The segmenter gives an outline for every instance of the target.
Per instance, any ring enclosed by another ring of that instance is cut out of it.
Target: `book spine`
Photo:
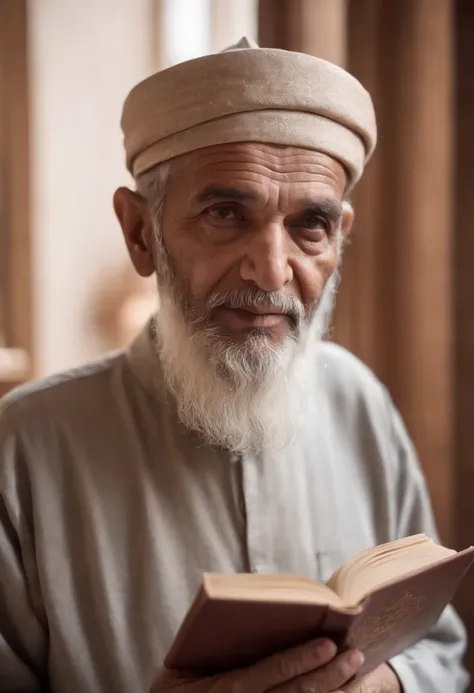
[[[337,645],[338,649],[343,650],[349,646],[349,638],[351,630],[361,615],[359,612],[355,613],[344,612],[330,608],[327,611],[325,619],[321,629],[321,635],[330,639]]]

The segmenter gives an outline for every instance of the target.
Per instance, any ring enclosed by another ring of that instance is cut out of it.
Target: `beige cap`
[[[128,169],[135,178],[157,164],[183,154],[212,145],[249,141],[302,147],[323,152],[341,162],[348,172],[350,188],[359,179],[376,143],[376,121],[371,97],[358,80],[338,66],[313,56],[277,49],[259,48],[256,43],[244,39],[222,52],[183,62],[150,76],[132,89],[125,102],[121,121]]]

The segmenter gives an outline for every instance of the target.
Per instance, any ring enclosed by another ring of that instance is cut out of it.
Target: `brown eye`
[[[304,227],[309,230],[319,230],[328,231],[328,225],[326,221],[323,217],[313,215],[306,218],[304,223]]]
[[[207,210],[207,214],[213,218],[217,220],[224,221],[233,221],[238,219],[236,211],[233,207],[222,205],[211,208]]]

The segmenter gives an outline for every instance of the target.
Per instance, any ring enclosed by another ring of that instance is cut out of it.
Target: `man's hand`
[[[182,672],[173,672],[162,669],[158,672],[149,693],[166,693],[171,690],[175,693],[265,693],[270,690],[274,693],[318,693],[341,692],[363,664],[363,657],[361,653],[353,650],[337,655],[336,646],[331,641],[321,639],[270,657],[250,667],[217,676],[202,677]],[[355,688],[352,693],[375,693],[375,689],[361,689]],[[381,689],[380,693],[393,693],[389,690]]]
[[[401,685],[398,678],[392,669],[387,664],[383,664],[362,678],[349,684],[341,689],[346,693],[402,693]]]

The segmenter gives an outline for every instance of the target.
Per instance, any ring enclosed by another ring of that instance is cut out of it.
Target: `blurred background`
[[[222,49],[246,34],[263,45],[313,53],[348,68],[364,83],[374,98],[379,124],[379,146],[354,197],[357,222],[344,258],[342,281],[332,339],[349,348],[374,370],[391,391],[415,442],[429,483],[442,540],[460,549],[474,542],[474,248],[474,194],[471,190],[474,166],[474,1],[465,0],[0,0],[0,393],[19,383],[79,364],[129,340],[154,308],[154,285],[133,276],[110,201],[117,186],[132,183],[125,169],[119,120],[123,101],[130,88],[150,73],[183,60]],[[473,638],[467,664],[474,673],[474,601],[467,586],[456,604]]]

